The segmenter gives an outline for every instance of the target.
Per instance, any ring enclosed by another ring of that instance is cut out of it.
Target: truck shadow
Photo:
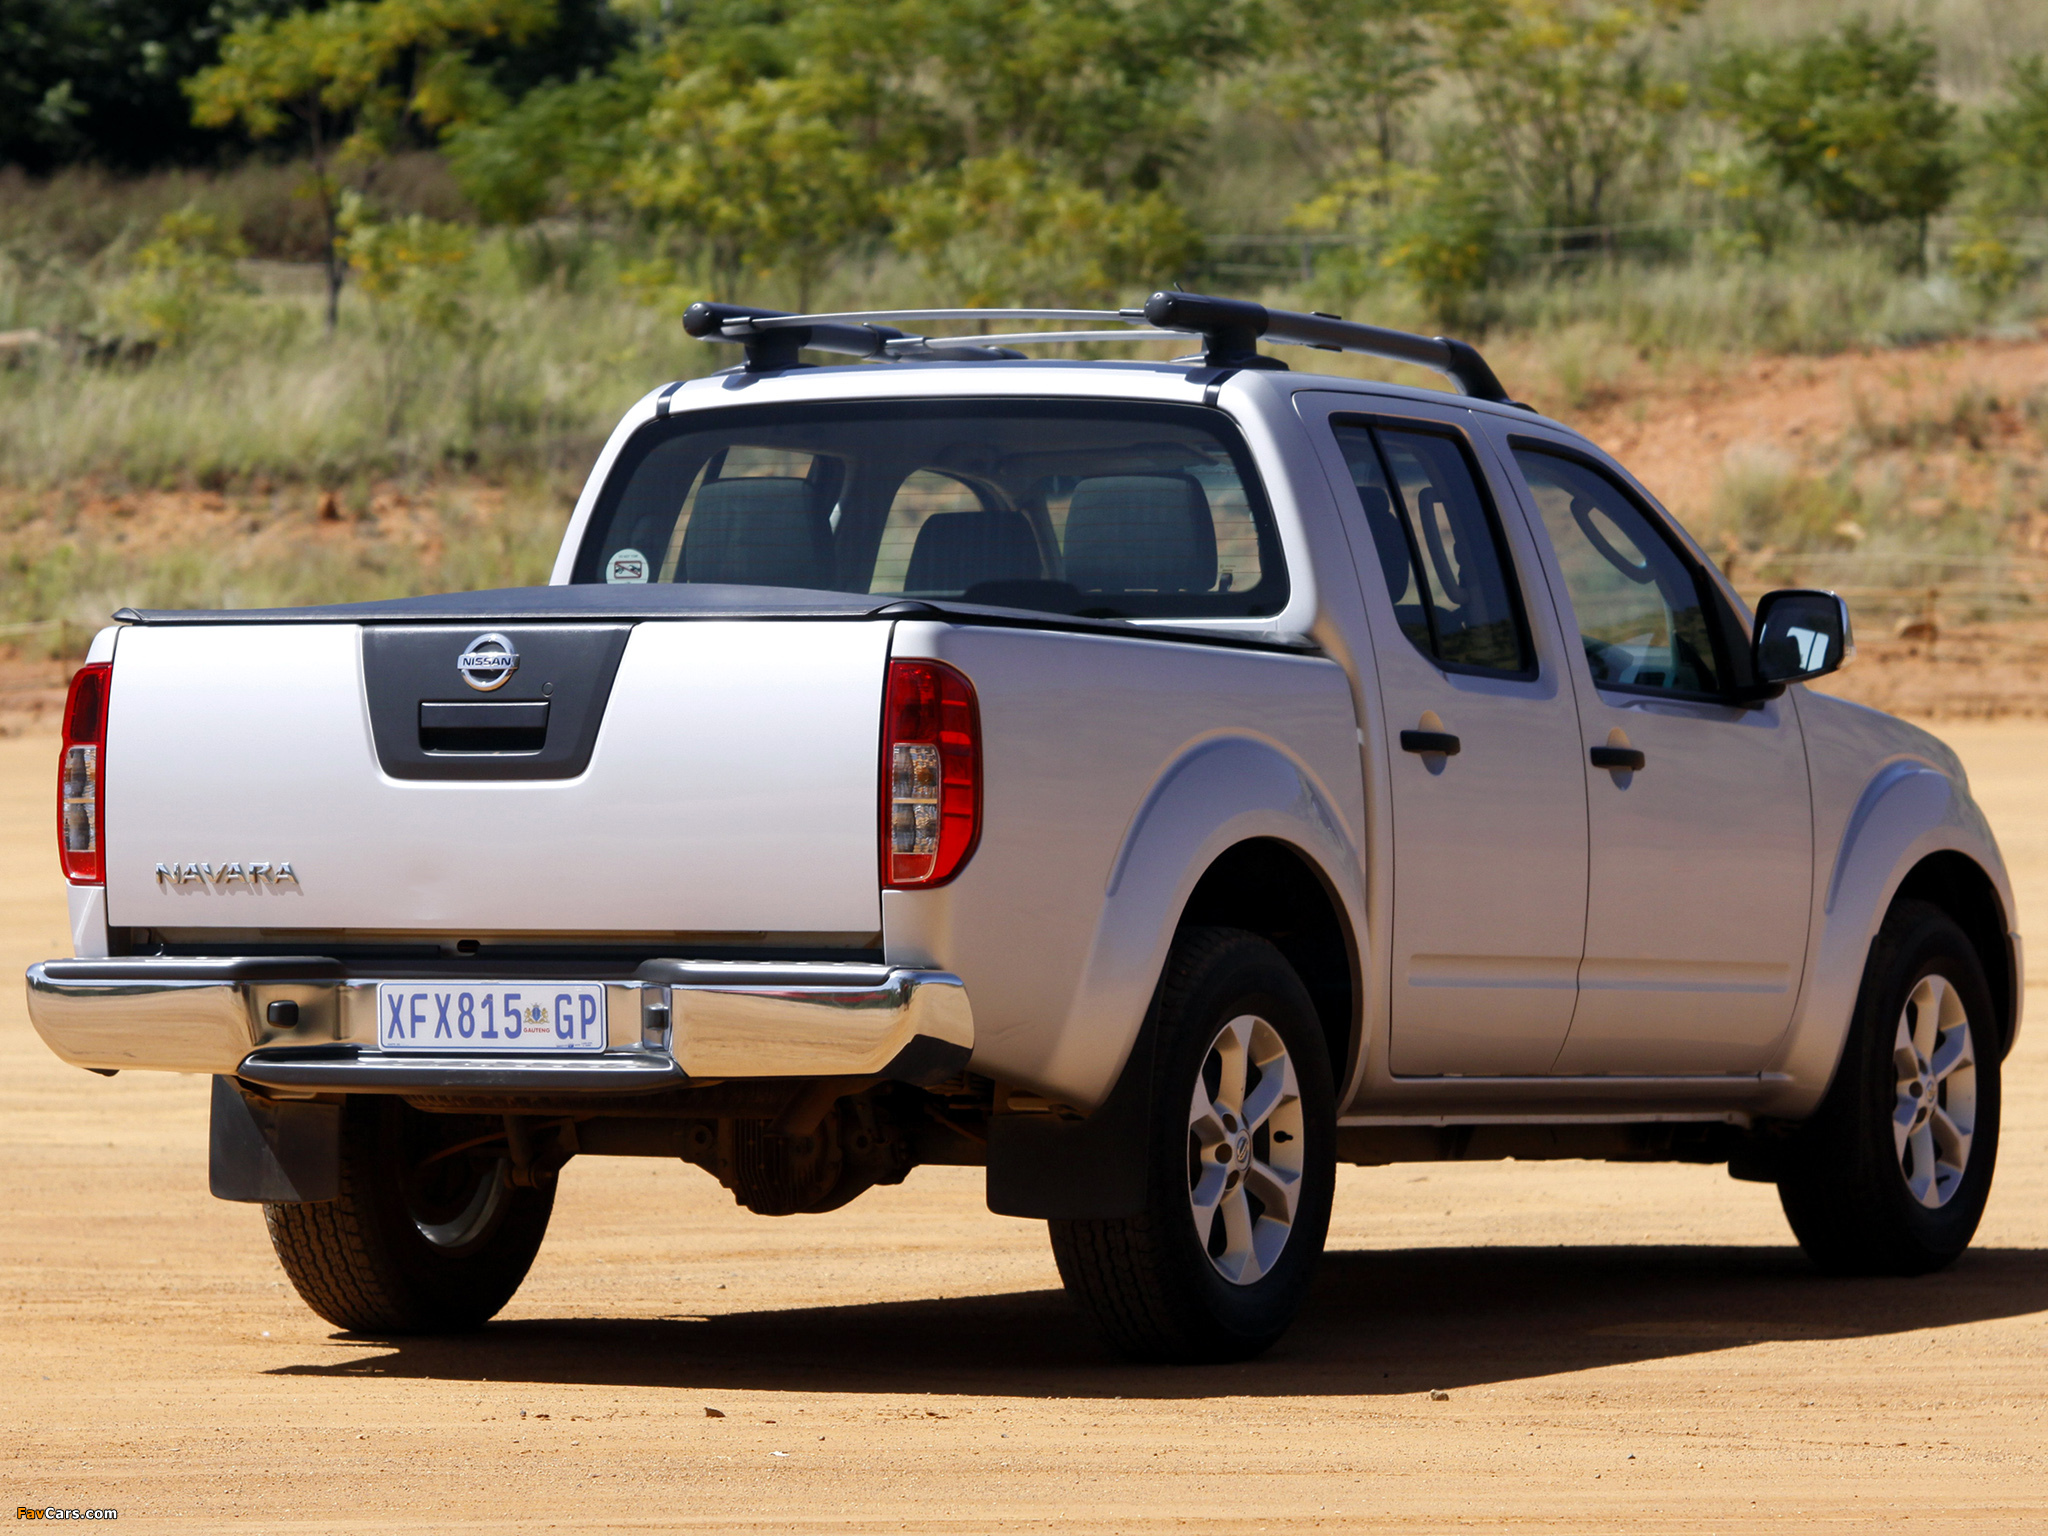
[[[511,1320],[461,1338],[385,1338],[339,1334],[352,1359],[281,1367],[270,1374],[778,1391],[923,1393],[1025,1397],[1399,1394],[1487,1385],[1629,1362],[1673,1358],[1770,1341],[1859,1339],[2048,1312],[2048,1249],[1974,1249],[1944,1273],[1913,1279],[1840,1280],[1821,1276],[1792,1247],[1609,1247],[1334,1251],[1325,1257],[1303,1316],[1275,1351],[1247,1364],[1192,1368],[1132,1366],[1110,1358],[1059,1290],[694,1316],[685,1311],[637,1319]],[[363,1360],[361,1345],[387,1343],[391,1353]]]

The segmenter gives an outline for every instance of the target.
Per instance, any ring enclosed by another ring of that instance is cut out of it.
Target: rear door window
[[[1340,420],[1333,427],[1348,467],[1371,547],[1399,625],[1412,643],[1446,669],[1519,677],[1535,675],[1534,653],[1498,518],[1457,436],[1448,433]]]

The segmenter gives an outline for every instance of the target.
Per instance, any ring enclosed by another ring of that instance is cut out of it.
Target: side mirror
[[[1847,602],[1833,592],[1803,589],[1782,589],[1765,594],[1757,603],[1753,647],[1754,675],[1759,685],[1774,688],[1827,675],[1839,669],[1855,653]]]

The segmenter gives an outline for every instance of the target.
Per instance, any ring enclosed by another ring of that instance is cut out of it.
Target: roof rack
[[[1170,335],[1198,335],[1204,344],[1199,363],[1211,368],[1286,369],[1287,364],[1257,351],[1260,340],[1363,355],[1424,366],[1449,378],[1461,393],[1479,400],[1515,405],[1479,352],[1468,343],[1444,337],[1428,337],[1345,320],[1335,315],[1277,310],[1247,301],[1176,291],[1156,291],[1141,308],[1112,310],[953,308],[797,314],[735,304],[697,302],[684,315],[685,332],[705,341],[739,343],[745,347],[744,371],[758,373],[795,367],[802,349],[884,360],[1012,360],[1022,357],[1016,346],[1079,341],[1147,340]],[[901,331],[888,322],[999,321],[1081,321],[1100,329],[1018,332],[998,335],[932,336]]]

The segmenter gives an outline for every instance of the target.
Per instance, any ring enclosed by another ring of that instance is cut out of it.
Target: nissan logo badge
[[[518,669],[519,658],[510,639],[504,634],[493,632],[478,636],[456,660],[458,673],[470,687],[479,691],[492,691],[504,685]]]

